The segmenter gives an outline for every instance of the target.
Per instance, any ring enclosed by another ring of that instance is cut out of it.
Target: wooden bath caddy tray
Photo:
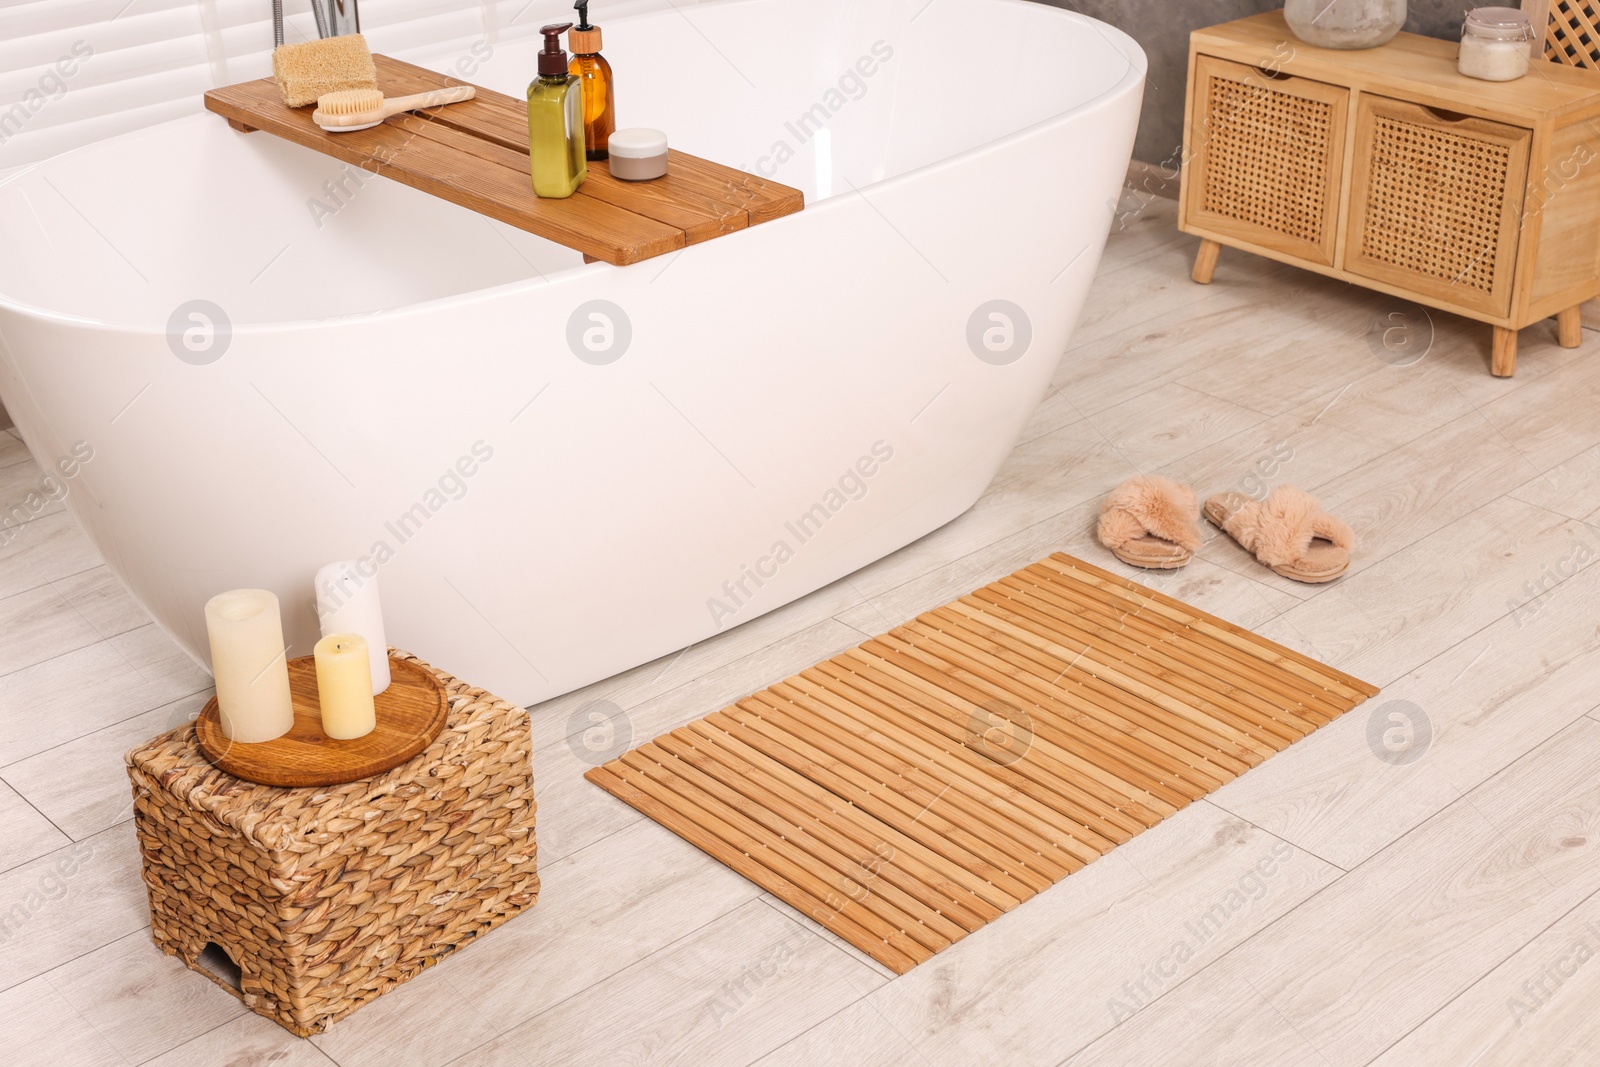
[[[439,735],[450,712],[447,693],[433,673],[416,661],[390,657],[391,685],[375,698],[377,727],[364,737],[350,740],[330,740],[322,730],[314,657],[290,659],[288,669],[296,722],[287,734],[264,743],[233,743],[222,733],[216,697],[205,705],[196,724],[197,740],[204,755],[216,767],[248,782],[283,787],[328,786],[362,780],[399,766],[426,749]]]
[[[590,162],[586,183],[568,199],[541,199],[532,192],[526,102],[478,87],[475,100],[393,117],[371,130],[328,134],[312,123],[312,107],[292,109],[284,106],[270,77],[206,92],[205,105],[240,131],[263,130],[584,253],[588,257],[620,266],[634,263],[801,210],[805,202],[801,191],[681,152],[670,152],[667,176],[649,182],[625,182],[611,176],[607,162]],[[378,54],[375,58],[380,89],[390,97],[468,83]]]

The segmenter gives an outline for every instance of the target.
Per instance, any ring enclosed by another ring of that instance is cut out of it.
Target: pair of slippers
[[[1315,498],[1297,487],[1283,484],[1259,501],[1237,491],[1211,496],[1204,504],[1204,515],[1260,561],[1284,577],[1307,583],[1323,583],[1341,576],[1348,567],[1356,539],[1349,525],[1325,512]],[[1123,482],[1102,504],[1098,527],[1099,540],[1123,562],[1143,568],[1170,569],[1185,565],[1201,545],[1196,496],[1190,488],[1160,476],[1138,476]]]

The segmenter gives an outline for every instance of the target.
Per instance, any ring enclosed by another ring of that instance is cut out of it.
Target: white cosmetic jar
[[[668,160],[668,142],[665,134],[657,130],[646,128],[630,128],[611,133],[608,143],[610,171],[615,178],[631,181],[640,181],[658,178],[666,175]]]

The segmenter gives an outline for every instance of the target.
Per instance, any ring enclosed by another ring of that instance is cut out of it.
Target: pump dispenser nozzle
[[[572,23],[563,23],[542,26],[540,32],[544,37],[544,47],[538,55],[538,73],[542,76],[566,76],[568,72],[568,55],[561,47],[560,35],[572,28]]]
[[[577,0],[574,6],[579,15],[579,23],[570,33],[568,39],[573,55],[570,71],[581,79],[583,86],[586,153],[589,160],[603,160],[607,158],[609,136],[615,129],[614,106],[614,92],[611,66],[600,53],[602,46],[602,29],[589,23],[588,14],[589,0]]]
[[[572,27],[570,23],[544,25],[540,31],[544,38],[543,48],[538,55],[538,77],[529,85],[527,96],[532,189],[538,197],[563,198],[571,196],[587,177],[586,146],[583,123],[583,98],[581,80],[568,70],[568,56],[561,46],[561,35]]]
[[[602,47],[602,37],[600,28],[589,23],[588,16],[588,8],[590,0],[579,0],[574,6],[579,16],[579,21],[569,37],[570,46],[574,55],[590,55],[599,53]]]

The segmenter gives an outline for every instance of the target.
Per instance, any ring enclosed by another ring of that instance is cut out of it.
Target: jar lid
[[[666,135],[661,131],[649,128],[630,128],[613,132],[608,139],[608,150],[610,155],[622,158],[637,159],[651,158],[666,154],[668,150],[668,141]]]
[[[1526,12],[1515,8],[1491,6],[1471,9],[1467,12],[1463,30],[1475,36],[1504,40],[1530,41],[1535,39],[1531,18]]]

